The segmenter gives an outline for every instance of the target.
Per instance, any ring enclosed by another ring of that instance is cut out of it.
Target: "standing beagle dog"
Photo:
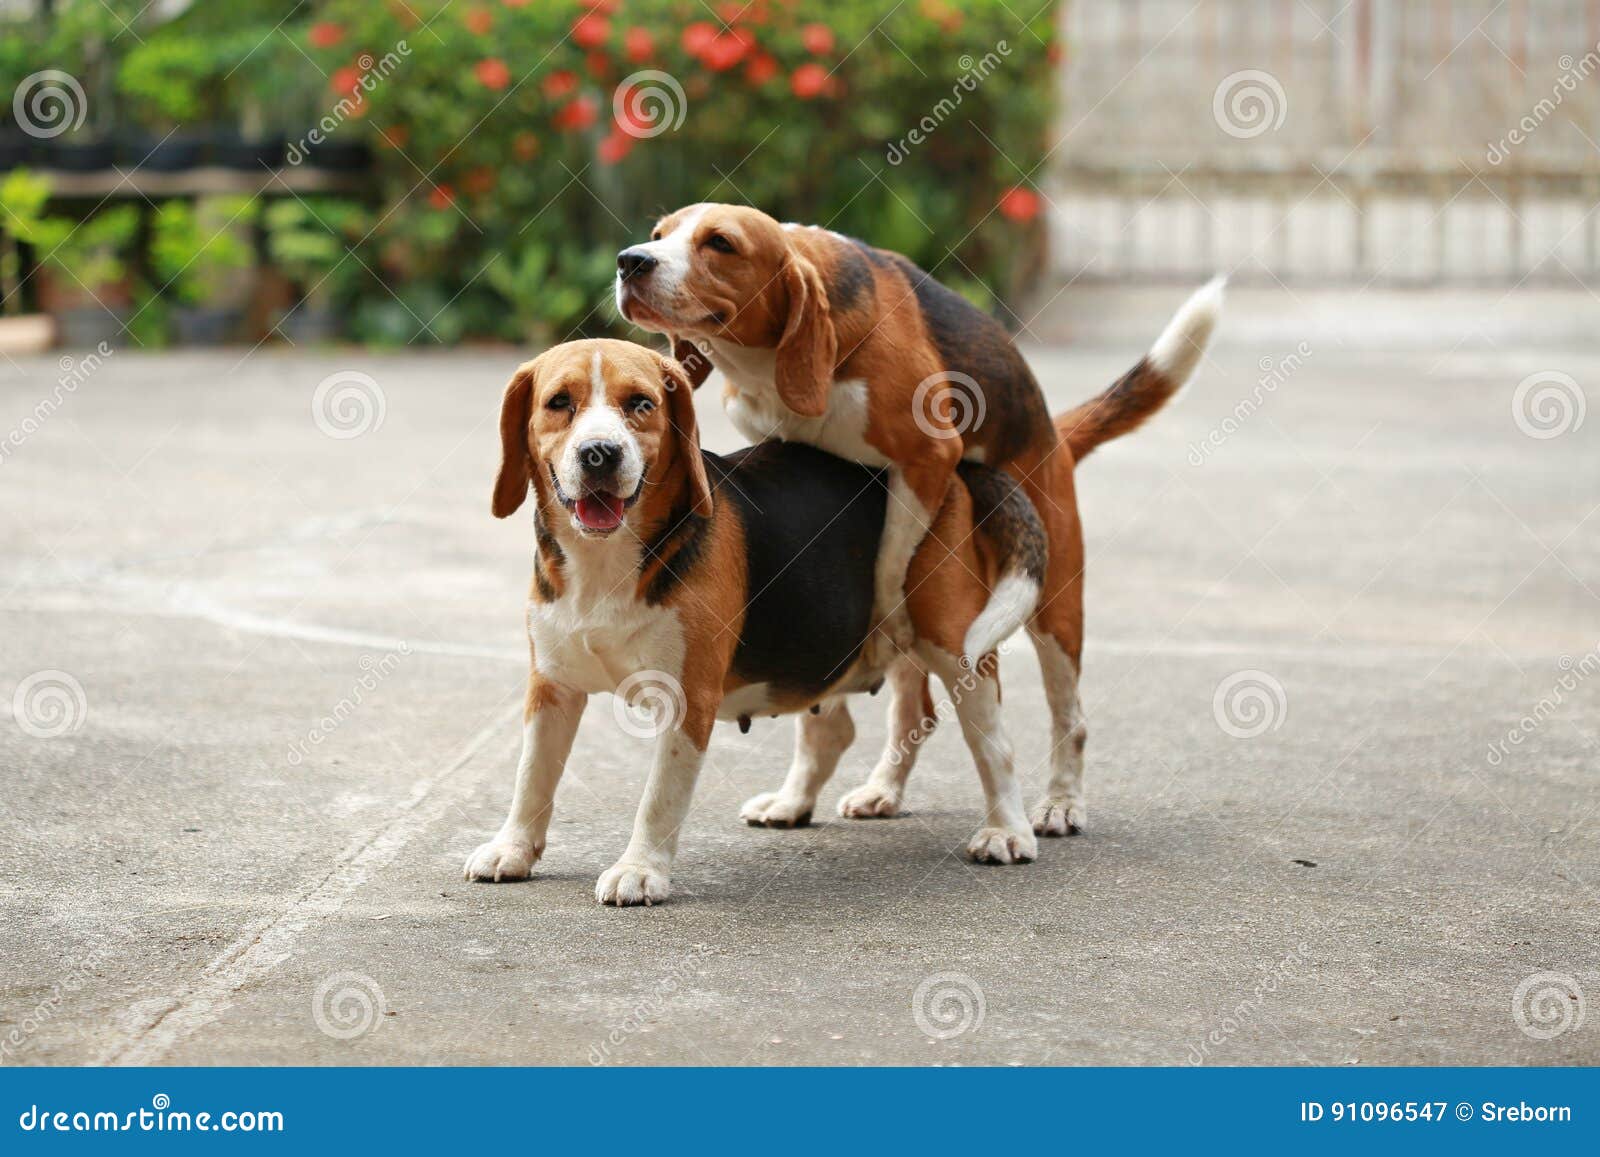
[[[690,383],[679,363],[633,343],[593,339],[561,345],[519,368],[505,391],[500,420],[502,456],[491,509],[501,519],[521,508],[532,486],[536,550],[528,616],[531,656],[524,739],[510,811],[498,834],[466,860],[466,878],[497,881],[526,878],[543,852],[555,794],[588,695],[613,691],[620,712],[630,700],[650,702],[657,749],[629,845],[595,885],[599,901],[620,905],[661,902],[668,897],[670,867],[714,720],[801,711],[799,749],[783,790],[751,799],[743,813],[750,822],[787,826],[803,823],[854,733],[843,697],[883,679],[863,651],[872,623],[874,563],[889,500],[882,473],[801,445],[763,444],[724,457],[701,450]],[[999,642],[1032,614],[1032,604],[997,603],[990,592],[1028,579],[1036,590],[1044,567],[1044,530],[1026,498],[986,467],[971,467],[943,498],[909,567],[914,589],[907,601],[915,658],[949,685],[964,682],[956,710],[986,793],[988,813],[967,849],[976,860],[1010,863],[1034,859],[1036,848],[1000,719],[998,674],[992,654],[971,668],[962,666],[963,645],[974,634]]]
[[[874,593],[889,638],[898,642],[905,630],[896,612],[908,597],[907,565],[961,460],[986,463],[1018,480],[1045,524],[1049,549],[1042,594],[1028,627],[1039,657],[1052,719],[1051,771],[1045,794],[1030,812],[1035,833],[1073,835],[1085,824],[1082,770],[1086,733],[1077,689],[1081,655],[1083,546],[1073,478],[1075,464],[1101,442],[1131,431],[1162,406],[1194,373],[1220,312],[1223,282],[1217,279],[1190,297],[1145,357],[1101,395],[1052,420],[1037,380],[1001,325],[903,257],[821,228],[782,224],[752,207],[697,203],[659,220],[649,240],[619,253],[615,300],[622,316],[644,329],[665,334],[698,386],[714,367],[723,371],[728,416],[748,438],[809,442],[855,462],[888,467],[890,500]],[[926,676],[903,668],[893,673],[889,748],[865,786],[840,800],[841,815],[861,817],[896,815],[911,761],[900,756],[916,747],[903,725],[920,717],[907,700],[926,696]]]

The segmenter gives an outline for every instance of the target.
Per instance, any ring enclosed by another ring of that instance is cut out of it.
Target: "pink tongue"
[[[615,528],[622,522],[624,502],[621,496],[608,494],[586,494],[576,501],[576,513],[585,527],[598,530],[607,530]]]

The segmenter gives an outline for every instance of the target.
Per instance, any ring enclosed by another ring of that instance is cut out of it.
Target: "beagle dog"
[[[697,387],[714,367],[724,373],[724,404],[735,426],[753,441],[776,439],[811,443],[849,460],[889,470],[889,503],[874,593],[891,640],[904,635],[892,625],[916,588],[907,566],[961,461],[985,463],[1018,480],[1045,525],[1049,551],[1042,589],[1028,625],[1041,665],[1052,722],[1051,770],[1045,794],[1030,811],[1033,830],[1045,836],[1076,834],[1086,822],[1081,770],[1086,733],[1078,692],[1082,637],[1083,542],[1074,489],[1074,465],[1099,444],[1136,428],[1185,385],[1201,358],[1221,309],[1223,281],[1217,278],[1189,298],[1144,358],[1102,394],[1052,420],[1036,378],[1002,326],[902,256],[822,228],[783,224],[751,207],[698,203],[661,218],[648,241],[621,251],[614,294],[621,315],[644,330],[666,334]],[[884,759],[863,787],[840,800],[841,815],[856,817],[896,815],[911,760]],[[892,675],[890,753],[915,752],[916,741],[902,726],[919,715],[907,700],[926,696],[926,676],[902,669]]]
[[[890,498],[882,473],[798,444],[766,443],[721,457],[699,447],[692,388],[680,364],[636,343],[591,339],[557,346],[519,368],[505,390],[500,419],[502,453],[491,510],[507,518],[534,492],[535,552],[528,618],[531,659],[523,744],[509,813],[497,836],[474,851],[464,866],[468,880],[525,879],[544,850],[554,797],[588,695],[608,691],[625,729],[657,737],[655,756],[627,849],[596,884],[596,899],[616,906],[665,901],[673,857],[714,720],[800,712],[799,749],[784,789],[749,801],[743,814],[751,823],[802,824],[854,733],[843,697],[883,681],[864,652],[872,621],[874,563]],[[916,661],[963,691],[955,708],[986,793],[987,812],[967,851],[981,862],[1031,861],[1037,850],[999,715],[999,683],[992,647],[1031,616],[1033,605],[995,601],[993,591],[1042,580],[1045,531],[1024,495],[990,468],[966,468],[930,517],[928,533],[911,560],[908,605]],[[963,667],[963,648],[974,635],[988,641],[982,661]]]

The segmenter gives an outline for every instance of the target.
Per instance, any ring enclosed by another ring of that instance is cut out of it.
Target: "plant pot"
[[[26,166],[33,158],[37,142],[34,138],[25,133],[12,129],[0,131],[0,173],[16,168]]]
[[[292,311],[287,311],[278,318],[276,328],[287,340],[296,345],[313,345],[326,344],[338,340],[342,334],[339,315],[330,307],[303,303]]]
[[[97,172],[110,169],[116,158],[116,150],[111,140],[97,141],[52,142],[38,150],[46,166],[63,172]]]
[[[308,144],[306,148],[306,164],[311,167],[331,172],[362,172],[368,169],[371,163],[371,152],[364,143],[358,142],[325,140],[318,144]]]
[[[8,355],[23,355],[40,354],[50,349],[54,342],[56,328],[54,319],[44,314],[26,314],[21,316],[0,317],[0,353]]]
[[[236,132],[225,130],[213,135],[211,146],[211,160],[213,164],[231,170],[259,174],[265,170],[272,170],[282,166],[285,142],[282,136],[269,136],[258,138],[246,138]]]
[[[118,162],[126,167],[164,173],[179,172],[199,167],[202,163],[206,139],[204,135],[179,131],[168,135],[133,135],[119,142],[117,152]]]
[[[87,304],[57,311],[54,315],[58,328],[61,345],[74,349],[96,349],[103,343],[110,347],[120,344],[133,311],[125,307],[110,308],[97,304]]]
[[[222,307],[204,307],[179,305],[171,311],[175,335],[179,344],[195,346],[216,346],[226,344],[234,334],[242,318],[242,310]]]

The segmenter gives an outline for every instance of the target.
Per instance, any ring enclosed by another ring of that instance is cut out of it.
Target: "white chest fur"
[[[562,543],[567,556],[560,569],[565,588],[557,601],[530,604],[528,623],[536,667],[548,678],[584,693],[610,692],[631,675],[645,671],[660,671],[676,679],[681,677],[684,653],[683,633],[675,610],[650,606],[636,597],[639,553],[615,541]]]
[[[868,423],[868,389],[866,381],[855,379],[834,382],[829,396],[827,413],[815,418],[798,415],[786,407],[777,394],[774,376],[776,356],[773,350],[753,349],[712,341],[713,359],[726,378],[725,408],[736,429],[753,442],[775,439],[809,444],[849,460],[875,467],[888,466],[889,460],[865,440]]]

